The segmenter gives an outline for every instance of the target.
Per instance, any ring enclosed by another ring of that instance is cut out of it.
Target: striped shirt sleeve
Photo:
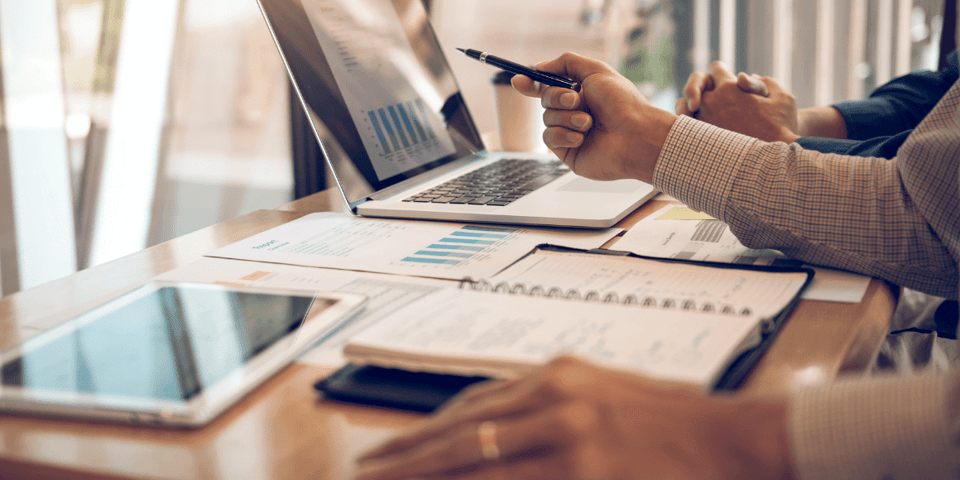
[[[807,262],[854,271],[942,297],[956,298],[959,278],[954,257],[904,187],[898,159],[855,158],[806,150],[795,144],[765,143],[681,115],[668,136],[654,173],[654,185],[666,193],[729,224],[732,232],[748,247],[777,249],[790,256]]]
[[[805,261],[849,269],[947,298],[958,298],[960,250],[960,85],[956,83],[907,139],[895,159],[857,159],[808,151],[794,144],[766,143],[724,131],[683,116],[676,122],[666,140],[654,174],[654,185],[691,206],[727,222],[743,243],[754,248],[775,248]],[[960,367],[947,372],[885,379],[868,378],[803,389],[792,394],[789,416],[791,442],[798,475],[804,479],[960,479]]]
[[[923,479],[960,479],[960,382],[960,370],[955,369],[952,375],[938,374],[878,379],[868,377],[802,389],[796,392],[791,400],[789,412],[794,461],[800,479],[875,480]]]

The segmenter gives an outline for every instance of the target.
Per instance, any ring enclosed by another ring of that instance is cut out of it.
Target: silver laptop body
[[[451,194],[420,195],[424,191],[505,158],[557,162],[552,155],[486,151],[420,0],[257,0],[338,186],[353,212],[364,216],[597,228],[610,227],[656,193],[651,185],[635,180],[600,182],[579,177],[560,164],[561,172],[533,184],[546,184],[523,196],[502,197],[483,204],[497,192],[469,192],[451,203]],[[469,195],[478,195],[474,201],[467,201]]]

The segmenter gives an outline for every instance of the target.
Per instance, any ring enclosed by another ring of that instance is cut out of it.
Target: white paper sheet
[[[368,218],[334,213],[314,213],[207,254],[208,256],[305,266],[320,267],[460,280],[466,277],[479,278],[491,276],[531,251],[536,245],[549,244],[585,249],[598,248],[623,230],[614,228],[601,230],[558,229]]]
[[[611,247],[612,250],[626,251],[645,256],[754,265],[777,265],[785,262],[800,266],[801,262],[790,259],[778,251],[769,249],[759,250],[747,248],[731,233],[726,224],[707,215],[692,210],[681,204],[670,204],[641,220]],[[870,277],[840,270],[810,265],[802,265],[816,270],[813,281],[802,295],[802,299],[852,303],[860,303],[866,291]]]

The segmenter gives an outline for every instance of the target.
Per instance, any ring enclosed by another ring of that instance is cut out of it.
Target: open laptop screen
[[[367,195],[482,149],[482,143],[420,0],[258,0],[290,72],[314,122],[319,119],[338,141],[367,185],[345,191],[351,204]],[[339,178],[343,174],[332,165]]]

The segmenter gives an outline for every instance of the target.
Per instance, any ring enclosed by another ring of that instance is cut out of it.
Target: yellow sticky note
[[[668,211],[655,219],[658,220],[709,220],[714,218],[709,215],[701,212],[695,211],[687,207],[677,207]]]

